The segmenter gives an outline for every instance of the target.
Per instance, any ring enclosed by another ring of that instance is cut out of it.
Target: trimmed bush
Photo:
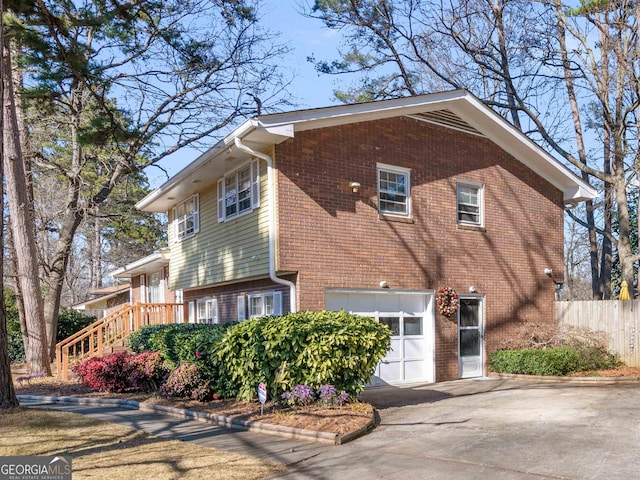
[[[163,382],[169,373],[166,363],[162,357],[160,352],[143,352],[133,356],[130,360],[135,367],[131,375],[130,380],[131,386],[133,390],[150,392],[159,390]]]
[[[196,362],[196,352],[203,352],[210,349],[217,343],[224,333],[232,324],[172,324],[170,325],[158,325],[144,326],[129,336],[127,346],[135,352],[152,351],[160,351],[170,368],[175,368],[181,361]]]
[[[560,376],[567,375],[579,371],[592,370],[617,367],[619,363],[615,356],[597,348],[588,348],[560,347],[541,350],[532,349],[518,350],[502,350],[490,354],[490,370],[501,373]]]
[[[186,398],[201,401],[206,401],[217,398],[212,384],[199,366],[186,362],[182,362],[176,369],[172,370],[167,379],[160,389],[161,394],[166,397]]]
[[[72,369],[81,379],[84,384],[100,391],[104,391],[120,393],[132,389],[130,378],[135,368],[135,364],[131,361],[132,355],[126,352],[120,352],[98,357],[92,357],[72,367]]]
[[[354,395],[361,391],[374,372],[376,365],[390,349],[390,329],[371,318],[341,312],[304,312],[277,317],[265,317],[247,320],[228,330],[220,342],[216,344],[213,350],[205,352],[212,357],[214,353],[221,362],[220,374],[226,375],[237,388],[237,397],[249,401],[257,396],[256,388],[259,382],[266,382],[271,398],[279,398],[282,393],[298,385],[307,385],[315,389],[323,385],[332,385],[338,390]]]
[[[164,361],[158,352],[147,352],[136,355],[125,352],[119,352],[99,357],[92,357],[72,367],[73,371],[79,376],[85,385],[103,391],[119,393],[129,391],[150,391],[155,390],[159,387],[167,373]]]

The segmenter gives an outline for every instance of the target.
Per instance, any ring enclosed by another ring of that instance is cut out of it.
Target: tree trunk
[[[27,359],[29,363],[30,373],[45,373],[51,376],[51,369],[48,356],[48,347],[38,273],[37,254],[33,229],[34,224],[28,200],[25,174],[19,138],[11,73],[11,58],[8,38],[3,38],[3,59],[4,67],[2,72],[4,85],[3,100],[3,162],[6,179],[6,192],[10,210],[11,227],[18,261],[18,278],[23,295],[28,337]]]
[[[6,320],[6,313],[3,293],[0,297],[0,409],[6,409],[18,407],[19,403],[16,396],[12,378],[10,362],[8,351],[8,334]],[[5,69],[4,59],[0,57],[0,98],[4,98],[4,77],[3,73]],[[2,135],[0,135],[0,154],[2,157],[0,160],[0,180],[4,178],[2,163],[4,159],[4,152]],[[0,220],[0,245],[4,245],[4,214]],[[0,181],[0,210],[4,212],[4,195],[2,183]],[[0,283],[4,288],[4,267],[3,262],[0,262]],[[4,131],[4,108],[0,113],[0,132]],[[4,43],[4,28],[0,24],[0,45]],[[0,12],[4,12],[3,4],[2,0],[0,0]]]
[[[13,270],[13,276],[14,284],[13,286],[20,324],[23,345],[26,353],[28,346],[28,333],[25,313],[24,308],[24,301],[18,275],[18,270],[17,257],[11,229],[6,229],[7,235],[7,241],[11,263]]]
[[[68,209],[64,219],[52,261],[49,266],[46,281],[47,289],[44,301],[44,317],[46,321],[49,350],[49,357],[52,362],[55,357],[55,350],[57,335],[58,316],[60,307],[61,294],[64,284],[66,271],[75,233],[82,220],[82,213],[76,209],[72,210]]]
[[[4,296],[0,294],[0,410],[5,409],[18,407],[19,403],[16,397],[11,371],[10,361],[8,351],[8,335],[6,321],[6,315],[4,301]],[[2,266],[0,262],[0,277],[2,274]],[[0,242],[4,237],[0,231]],[[0,199],[0,204],[4,203]]]
[[[628,285],[631,298],[634,298],[635,289],[634,288],[634,257],[630,240],[630,226],[627,194],[625,189],[626,183],[622,168],[619,168],[615,176],[617,181],[615,191],[618,214],[619,236],[617,244],[621,271],[621,280],[626,280]]]
[[[79,207],[80,188],[80,172],[83,159],[82,147],[79,138],[79,129],[83,107],[83,87],[77,82],[73,82],[70,120],[72,151],[72,158],[71,169],[67,176],[68,182],[65,211],[52,259],[48,266],[45,280],[47,287],[44,303],[44,316],[49,348],[49,355],[52,361],[55,357],[58,317],[63,286],[69,258],[76,232],[84,217],[83,210]]]

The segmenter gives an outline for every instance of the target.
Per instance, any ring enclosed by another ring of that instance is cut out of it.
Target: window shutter
[[[217,204],[218,212],[218,222],[224,222],[225,218],[225,200],[224,181],[224,177],[218,180],[217,187],[217,196],[218,200]]]
[[[200,196],[196,195],[193,198],[193,227],[194,229],[193,234],[196,234],[199,230],[199,197]]]
[[[176,242],[179,240],[178,216],[177,209],[175,206],[171,211],[172,216],[171,223],[173,231],[173,241]]]
[[[273,314],[274,316],[278,316],[282,315],[282,293],[280,292],[274,292],[273,297]]]
[[[197,323],[196,314],[196,303],[197,302],[193,301],[188,303],[188,323]]]
[[[252,162],[251,176],[252,178],[252,190],[251,194],[252,198],[252,206],[254,209],[260,207],[260,164],[258,159]]]
[[[215,299],[210,300],[211,304],[212,304],[211,311],[212,315],[211,316],[212,323],[216,324],[219,323],[218,314],[218,304],[217,299],[213,298]]]
[[[237,302],[238,312],[237,317],[238,321],[242,321],[246,319],[245,295],[239,295],[237,298]]]

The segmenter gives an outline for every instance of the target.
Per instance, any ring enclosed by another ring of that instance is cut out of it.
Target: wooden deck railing
[[[112,348],[120,342],[124,342],[131,333],[146,325],[167,324],[177,323],[182,321],[181,311],[183,304],[151,304],[136,303],[135,305],[127,305],[100,319],[56,345],[57,378],[67,380],[71,366],[93,356],[102,356],[106,350]]]

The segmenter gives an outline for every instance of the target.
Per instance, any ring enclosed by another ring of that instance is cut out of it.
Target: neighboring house
[[[176,292],[168,287],[170,251],[165,249],[135,261],[109,273],[109,276],[119,279],[129,279],[130,283],[129,304],[141,303],[181,303],[180,292]]]
[[[181,303],[180,292],[175,292],[169,289],[168,277],[169,259],[169,250],[162,250],[110,272],[108,276],[114,278],[129,281],[113,286],[100,288],[90,292],[91,299],[71,307],[74,309],[101,318],[116,310],[124,305],[132,305],[138,303]]]
[[[449,380],[486,374],[486,357],[523,322],[553,322],[554,287],[563,277],[563,219],[565,206],[595,197],[597,192],[469,93],[461,90],[400,99],[260,116],[247,121],[136,205],[144,211],[169,212],[170,289],[183,292],[189,321],[226,322],[256,316],[306,310],[341,309],[372,316],[392,328],[392,351],[378,367],[374,383],[400,383]],[[444,286],[455,288],[462,300],[457,314],[449,319],[439,314],[434,298]],[[544,270],[552,269],[551,280]]]
[[[125,304],[129,303],[130,284],[126,283],[113,286],[96,289],[89,292],[91,298],[84,302],[72,306],[71,308],[90,316],[94,316],[98,319],[104,317],[121,306]]]

